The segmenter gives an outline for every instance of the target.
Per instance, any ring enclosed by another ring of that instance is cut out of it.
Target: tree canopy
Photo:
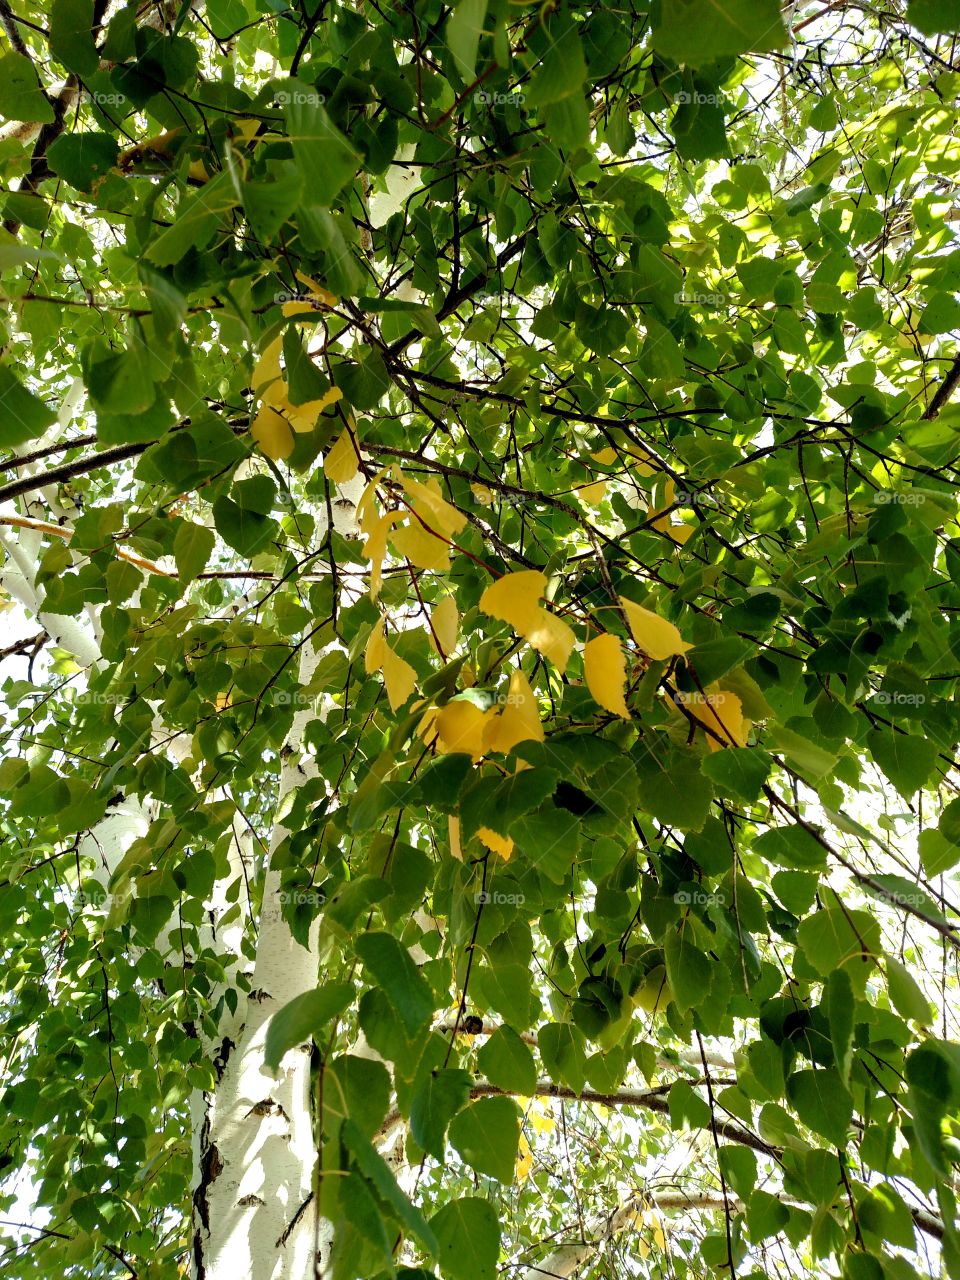
[[[627,0],[623,3],[405,0],[0,0],[0,326],[0,602],[11,631],[2,653],[0,1275],[212,1280],[533,1280],[559,1276],[958,1278],[960,839],[960,250],[958,226],[960,19],[956,0]]]

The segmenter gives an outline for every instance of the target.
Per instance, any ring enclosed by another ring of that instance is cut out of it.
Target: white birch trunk
[[[197,1280],[313,1280],[319,1240],[313,1181],[316,1156],[311,1108],[310,1049],[308,1042],[287,1052],[275,1076],[265,1069],[264,1058],[266,1025],[271,1015],[297,996],[315,988],[318,980],[318,925],[314,925],[306,948],[296,941],[283,917],[280,873],[269,868],[264,887],[255,970],[237,1045],[230,1049],[216,1093],[193,1098],[195,1176],[193,1266]],[[284,800],[308,775],[298,759],[304,730],[314,713],[302,710],[296,714],[285,748],[277,813],[283,812]],[[318,655],[305,649],[301,662],[300,681],[307,684]],[[271,840],[270,855],[288,833],[278,819]]]

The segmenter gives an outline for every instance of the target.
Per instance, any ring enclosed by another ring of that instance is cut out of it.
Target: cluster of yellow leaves
[[[650,1246],[642,1237],[645,1231],[651,1235],[655,1247],[662,1253],[667,1252],[667,1242],[662,1223],[662,1217],[656,1209],[650,1208],[637,1209],[631,1224],[637,1232],[642,1234],[640,1239],[637,1243],[641,1257],[645,1259],[649,1255]]]
[[[382,567],[389,541],[397,555],[404,557],[417,567],[440,572],[449,569],[454,538],[467,525],[466,517],[442,497],[438,482],[432,477],[425,483],[414,480],[394,465],[392,472],[409,502],[409,508],[380,512],[375,503],[376,488],[391,468],[382,469],[368,485],[357,506],[358,525],[365,538],[363,554],[371,563],[371,597],[376,600],[382,585]],[[348,446],[341,442],[350,432],[344,432],[331,451],[324,468],[329,476],[329,458],[336,453],[345,453]],[[393,533],[394,526],[404,525]]]
[[[422,736],[433,742],[441,753],[468,753],[475,762],[490,753],[507,753],[522,741],[544,741],[544,731],[540,720],[535,696],[525,676],[518,668],[512,672],[504,703],[483,709],[471,701],[455,700],[440,708],[433,707],[426,712],[419,730]]]
[[[532,1150],[525,1134],[521,1130],[515,1169],[515,1180],[520,1183],[525,1181],[531,1172],[534,1161]]]
[[[575,642],[574,633],[568,625],[542,607],[538,602],[546,590],[546,578],[540,571],[526,570],[505,575],[486,589],[479,602],[481,610],[491,616],[506,622],[531,645],[551,661],[561,673],[565,670]]]
[[[382,616],[375,625],[367,644],[365,655],[365,669],[368,675],[378,671],[382,672],[391,709],[395,711],[407,701],[416,687],[416,674],[412,666],[399,656],[387,643],[384,633],[386,619]]]
[[[306,433],[313,429],[321,412],[342,398],[342,390],[333,386],[320,399],[297,405],[292,404],[289,397],[289,387],[280,368],[283,340],[282,332],[269,343],[258,359],[252,375],[252,389],[259,402],[259,410],[251,425],[251,436],[267,457],[277,461],[290,457],[295,443],[295,433]],[[309,288],[309,296],[287,302],[281,308],[283,315],[289,317],[316,310],[319,305],[332,306],[336,299],[314,281],[298,272],[298,279]]]
[[[668,537],[678,545],[683,545],[693,534],[694,528],[688,525],[671,523],[671,508],[675,505],[676,485],[672,479],[667,479],[663,484],[659,499],[648,510],[648,517],[651,521],[652,528]]]

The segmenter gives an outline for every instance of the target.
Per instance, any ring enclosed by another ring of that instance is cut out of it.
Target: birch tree
[[[543,1277],[960,1277],[956,1164],[960,1161],[958,660],[960,291],[956,234],[960,17],[952,0],[886,0],[876,5],[735,0],[400,3],[0,1],[0,297],[1,939],[0,1275],[155,1280],[539,1280]]]

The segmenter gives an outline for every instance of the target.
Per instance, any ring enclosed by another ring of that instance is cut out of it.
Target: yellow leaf
[[[559,618],[541,608],[537,610],[538,615],[532,627],[525,633],[525,637],[530,644],[555,664],[560,672],[564,672],[575,642],[575,636],[571,628]]]
[[[365,652],[365,670],[368,675],[382,669],[384,652],[386,645],[384,634],[385,619],[382,615],[374,626],[368,639]]]
[[[386,644],[383,656],[382,669],[388,697],[392,710],[395,711],[406,703],[416,686],[416,674],[414,668]]]
[[[331,293],[314,280],[298,270],[296,273],[296,277],[299,281],[307,286],[311,294],[315,296],[318,300],[326,306],[331,307],[335,306],[337,301],[336,296]]]
[[[462,531],[467,523],[466,517],[442,497],[437,481],[433,479],[425,485],[402,473],[399,468],[395,466],[394,474],[408,496],[412,499],[425,522],[437,532],[449,538]]]
[[[538,602],[546,587],[546,579],[540,571],[519,571],[504,576],[485,589],[480,601],[480,609],[489,615],[505,621],[526,638],[530,644],[554,663],[560,671],[564,671],[575,641],[574,633],[563,621],[539,606]]]
[[[719,750],[726,746],[746,746],[750,723],[744,719],[741,700],[736,694],[711,685],[702,693],[678,693],[677,698],[689,715],[707,729],[707,742],[711,751]]]
[[[356,507],[356,519],[359,528],[364,535],[368,536],[376,525],[379,515],[376,499],[376,490],[389,468],[382,468],[365,487]]]
[[[363,556],[371,561],[370,594],[372,600],[376,600],[382,585],[382,563],[386,554],[387,538],[392,525],[403,518],[403,513],[396,511],[386,513],[375,519],[368,533],[363,549]]]
[[[658,661],[679,655],[689,650],[692,646],[682,640],[680,633],[674,624],[630,600],[620,596],[620,603],[626,615],[631,632],[638,646],[653,659]]]
[[[416,686],[416,674],[412,666],[399,656],[389,645],[384,637],[385,618],[381,617],[375,625],[368,640],[365,652],[365,671],[369,674],[382,670],[390,707],[395,711],[407,701]]]
[[[431,640],[440,653],[441,657],[446,657],[456,648],[459,630],[459,616],[454,597],[449,594],[432,609],[430,619],[432,631]]]
[[[448,820],[448,832],[450,849],[451,855],[457,860],[463,862],[463,856],[461,838],[460,819],[454,815],[449,815]]]
[[[618,456],[617,452],[612,446],[607,446],[590,455],[592,459],[603,465],[611,465],[617,460]]]
[[[487,506],[492,506],[494,498],[493,491],[488,487],[484,485],[472,482],[470,487],[475,500],[482,505]]]
[[[527,1117],[532,1128],[539,1133],[550,1133],[555,1130],[556,1124],[551,1114],[545,1111],[540,1104],[535,1103],[531,1107]]]
[[[525,1135],[521,1131],[519,1142],[518,1155],[515,1167],[515,1178],[517,1182],[524,1182],[530,1174],[533,1164],[533,1154]]]
[[[619,640],[611,634],[602,634],[589,641],[584,648],[584,669],[586,682],[591,695],[600,706],[624,718],[631,718],[625,701],[626,669],[624,654]]]
[[[341,399],[343,394],[340,388],[332,385],[322,398],[297,405],[290,403],[285,383],[283,389],[283,402],[276,405],[284,410],[294,431],[301,433],[313,430],[320,413]]]
[[[506,754],[521,741],[531,740],[543,742],[545,737],[533,692],[525,676],[518,668],[511,675],[506,701],[500,711],[489,718],[484,733],[484,752],[498,752]]]
[[[450,702],[438,712],[435,723],[439,738],[440,751],[447,753],[468,753],[475,761],[484,754],[484,728],[487,714],[472,702],[459,700]]]
[[[279,461],[289,457],[294,447],[294,437],[290,426],[284,417],[269,405],[263,405],[251,425],[251,437],[265,455],[275,461]]]
[[[590,505],[597,505],[602,501],[605,496],[607,488],[607,481],[602,479],[585,484],[579,487],[577,491],[579,498]]]
[[[323,462],[323,470],[328,479],[337,484],[346,484],[358,473],[360,460],[353,437],[349,429],[345,429],[327,453]]]
[[[504,836],[485,826],[481,826],[477,831],[477,836],[486,847],[507,861],[511,858],[514,847],[514,841],[508,836]]]
[[[259,397],[263,389],[281,377],[280,362],[283,335],[281,334],[269,343],[256,362],[251,378],[251,387],[254,393]]]
[[[506,622],[517,631],[524,632],[536,623],[539,610],[539,600],[546,589],[546,578],[540,571],[526,570],[504,575],[485,589],[479,603],[481,610],[491,616]]]
[[[450,545],[424,527],[415,517],[406,525],[392,535],[392,541],[395,551],[408,559],[419,568],[438,571],[447,570],[450,565]]]

